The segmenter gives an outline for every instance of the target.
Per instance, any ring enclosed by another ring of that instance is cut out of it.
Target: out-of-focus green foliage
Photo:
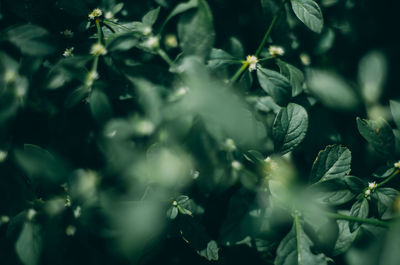
[[[245,2],[236,0],[155,0],[137,1],[95,0],[0,0],[0,264],[42,265],[67,264],[273,264],[277,265],[360,264],[400,265],[400,194],[400,109],[398,85],[399,42],[394,37],[393,19],[397,12],[392,3],[345,0],[266,0]]]

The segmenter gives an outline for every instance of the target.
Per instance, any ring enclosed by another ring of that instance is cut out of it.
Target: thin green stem
[[[328,217],[335,219],[342,220],[352,221],[361,223],[384,227],[389,227],[390,223],[374,219],[362,218],[346,215],[335,213],[327,212],[323,213]]]
[[[278,20],[284,8],[284,6],[287,0],[282,0],[282,1],[279,8],[277,12],[274,16],[270,25],[265,34],[263,39],[254,55],[257,57],[258,57],[262,50],[269,37],[271,33],[273,28]]]
[[[298,264],[302,264],[301,256],[300,253],[302,253],[301,250],[301,244],[300,240],[301,236],[301,228],[300,224],[299,215],[297,214],[295,214],[294,217],[295,226],[296,230],[296,238],[297,252]]]
[[[159,48],[157,52],[158,52],[159,55],[170,67],[173,66],[173,62],[165,51],[160,48]]]
[[[400,170],[398,169],[396,169],[395,172],[391,173],[393,174],[387,178],[383,181],[381,183],[377,184],[376,188],[378,188],[384,185],[388,182],[392,180],[393,178],[399,174]]]
[[[231,77],[230,84],[231,84],[235,83],[239,78],[246,70],[249,64],[247,61],[244,61],[243,64],[238,70],[232,78]]]

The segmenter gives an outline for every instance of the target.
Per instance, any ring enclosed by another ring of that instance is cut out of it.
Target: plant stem
[[[244,61],[242,65],[231,79],[230,82],[232,84],[236,82],[237,80],[247,68],[249,64],[247,61]]]
[[[396,176],[397,176],[400,171],[399,169],[396,169],[394,173],[393,171],[393,174],[380,183],[378,184],[377,185],[375,189],[380,187],[384,185],[391,180]]]
[[[389,227],[389,223],[387,222],[382,221],[374,219],[362,218],[360,218],[352,216],[340,214],[336,213],[326,212],[324,214],[328,217],[335,219],[342,220],[353,221],[361,223],[369,224],[377,226],[385,227]]]
[[[160,48],[159,48],[157,52],[158,52],[159,55],[170,67],[173,66],[173,62],[165,51]]]
[[[283,10],[285,4],[287,0],[282,0],[282,1],[277,12],[274,16],[270,25],[265,34],[263,39],[254,55],[257,57],[261,52],[264,46],[268,39],[269,35],[270,35],[272,30],[279,18]]]

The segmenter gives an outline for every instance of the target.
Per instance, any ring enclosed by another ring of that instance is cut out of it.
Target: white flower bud
[[[247,64],[248,62],[249,67],[250,68],[248,68],[250,72],[256,70],[257,68],[258,58],[256,56],[252,55],[248,55],[246,59]]]

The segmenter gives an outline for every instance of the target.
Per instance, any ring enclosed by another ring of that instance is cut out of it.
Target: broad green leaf
[[[386,178],[393,174],[395,170],[396,169],[392,166],[394,165],[386,165],[378,168],[372,175],[376,178]]]
[[[210,261],[214,260],[216,261],[219,259],[218,254],[219,249],[217,244],[216,241],[212,240],[207,244],[207,248],[199,251],[199,254],[204,257],[208,260]]]
[[[398,191],[392,188],[380,188],[376,189],[372,195],[372,196],[376,201],[379,217],[383,219],[391,218],[392,214],[391,210],[394,202],[399,193]]]
[[[182,49],[184,55],[194,55],[198,56],[203,59],[208,57],[214,44],[215,37],[215,33],[213,23],[213,19],[210,8],[205,0],[198,0],[198,8],[189,12],[182,14],[179,20],[178,25],[178,36],[180,41],[180,45]]]
[[[145,14],[142,19],[143,24],[150,27],[155,23],[158,17],[160,11],[160,7],[157,8],[152,10]]]
[[[105,122],[111,118],[112,116],[112,111],[110,103],[107,96],[104,92],[99,89],[94,89],[91,93],[88,99],[91,112],[96,121],[100,123],[101,124]]]
[[[330,145],[320,152],[314,162],[312,167],[310,179],[312,183],[319,181],[323,181],[332,178],[339,178],[349,174],[351,169],[351,154],[350,150],[343,146],[337,145]]]
[[[332,72],[321,70],[314,69],[307,72],[307,82],[310,92],[326,106],[330,108],[335,109],[346,111],[350,111],[356,109],[358,106],[360,101],[352,87],[344,80],[336,74]]]
[[[199,0],[190,0],[187,2],[178,4],[172,11],[168,16],[164,22],[162,28],[163,29],[169,20],[176,16],[189,10],[195,8],[199,5]]]
[[[304,75],[301,70],[300,70],[294,66],[279,59],[278,58],[277,63],[280,69],[282,75],[284,75],[289,81],[292,88],[292,94],[291,92],[292,97],[294,97],[298,95],[303,92]]]
[[[71,108],[73,107],[88,97],[90,93],[90,88],[89,88],[86,86],[82,86],[72,91],[67,97],[64,103],[64,104],[66,108]]]
[[[275,101],[279,105],[283,106],[289,101],[291,94],[290,82],[286,77],[279,73],[262,67],[258,67],[257,72],[257,76],[260,84],[264,91],[268,93]]]
[[[319,182],[313,186],[313,192],[315,195],[317,200],[319,200],[323,203],[326,203],[332,205],[341,205],[346,203],[350,201],[356,197],[356,195],[349,187],[346,182],[343,178],[332,178],[325,181]]]
[[[321,33],[324,24],[321,10],[317,3],[313,0],[291,0],[292,9],[299,20],[303,22],[308,28],[317,33]]]
[[[336,256],[341,254],[347,251],[355,240],[358,234],[358,230],[354,232],[350,232],[349,223],[348,221],[342,220],[337,220],[338,225],[339,229],[338,233],[338,237],[335,244],[333,251],[333,255]]]
[[[170,207],[167,211],[167,217],[171,219],[172,220],[176,218],[178,214],[178,208],[175,206]]]
[[[362,198],[354,203],[350,210],[350,215],[359,218],[367,218],[369,213],[369,204],[367,199],[366,198]],[[352,221],[349,223],[350,231],[352,234],[361,224],[357,222]]]
[[[232,56],[232,55],[225,51],[221,49],[217,49],[213,48],[211,51],[210,57],[208,60],[207,65],[211,68],[217,68],[224,65],[235,64],[240,64],[241,62],[240,60]]]
[[[400,101],[394,100],[390,100],[390,107],[393,119],[398,129],[400,129]]]
[[[119,34],[114,38],[111,39],[107,45],[107,50],[111,52],[118,51],[126,51],[134,47],[139,43],[137,38],[134,37],[132,33],[128,33],[124,34]]]
[[[245,102],[242,96],[238,95],[226,86],[226,84],[213,79],[208,68],[203,65],[199,59],[194,57],[184,58],[182,65],[179,68],[183,71],[183,75],[185,82],[189,87],[189,91],[177,105],[177,112],[168,111],[168,113],[181,116],[183,112],[189,115],[199,115],[202,119],[208,131],[218,140],[223,141],[228,138],[232,138],[237,145],[253,146],[265,137],[265,128],[256,118]]]
[[[24,225],[20,235],[15,244],[15,249],[18,256],[21,261],[24,265],[36,265],[40,264],[40,260],[42,249],[42,232],[40,226],[37,224],[29,222],[26,222]]]
[[[62,161],[58,159],[46,150],[38,146],[31,144],[24,144],[24,149],[15,149],[14,154],[15,158],[18,164],[26,173],[32,180],[36,180],[40,179],[50,183],[57,183],[61,181],[65,178],[67,171],[66,167]]]
[[[53,53],[57,50],[51,44],[51,42],[49,38],[49,34],[47,30],[41,27],[34,25],[27,24],[25,25],[13,27],[7,30],[5,35],[5,39],[7,39],[21,50],[22,53],[33,56],[45,56]]]
[[[310,250],[313,244],[309,237],[305,233],[298,217],[295,217],[295,221],[290,231],[281,242],[277,250],[277,255],[274,264],[277,265],[320,265],[327,264],[326,258],[324,254],[315,254]]]
[[[359,66],[358,74],[358,78],[361,88],[362,94],[367,103],[375,104],[379,100],[383,90],[383,86],[386,78],[387,70],[387,65],[385,56],[381,52],[373,51],[364,56],[360,61]]]
[[[283,154],[291,151],[301,143],[305,137],[308,129],[308,115],[306,110],[301,106],[290,102],[286,108],[282,108],[276,117],[273,125],[272,132],[275,143],[275,149]]]
[[[389,124],[382,118],[375,120],[371,120],[361,119],[357,117],[357,126],[360,133],[375,150],[380,154],[384,156],[390,156],[394,152],[395,146],[395,141],[393,132]]]

